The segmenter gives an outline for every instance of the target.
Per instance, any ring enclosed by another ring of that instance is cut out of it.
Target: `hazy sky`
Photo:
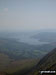
[[[56,0],[0,0],[0,30],[32,30],[35,29],[33,30],[38,29],[56,29]]]

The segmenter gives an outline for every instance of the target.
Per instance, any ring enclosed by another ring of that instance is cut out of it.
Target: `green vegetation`
[[[2,53],[0,53],[0,71],[5,70],[6,66],[8,66],[10,63],[11,59],[6,55]]]
[[[37,55],[38,54],[46,54],[47,52],[46,51],[34,50],[33,49],[33,54]]]
[[[15,39],[8,39],[8,38],[7,39],[3,38],[2,39],[0,38],[0,71],[2,71],[8,73],[8,74],[16,75],[16,74],[19,74],[20,75],[20,73],[23,73],[24,74],[25,72],[28,72],[28,70],[29,70],[32,68],[39,62],[40,59],[50,51],[49,49],[51,49],[54,48],[56,45],[53,45],[53,44],[42,45],[42,46],[33,46],[33,45],[29,45],[21,42],[18,42]],[[56,61],[55,60],[56,58],[55,58],[55,55],[56,53],[54,53],[54,55],[53,54],[51,58],[53,58],[53,60],[50,60],[50,58],[48,58],[48,60],[46,59],[43,63],[43,65],[41,65],[42,63],[39,63],[37,67],[39,66],[39,70],[40,70],[40,68],[44,67],[44,69],[46,69],[46,67],[49,69],[53,63],[50,62],[54,62],[55,65]],[[31,74],[33,75],[32,73],[34,73],[34,75],[37,75],[38,74],[38,69],[34,70],[34,72],[31,72]],[[45,65],[48,64],[48,67],[46,66],[46,67],[44,67]],[[46,64],[44,64],[44,62],[46,62]],[[41,62],[44,60],[41,60]],[[40,67],[40,65],[42,66]],[[50,61],[48,62],[48,61]],[[49,50],[49,51],[48,50]],[[54,58],[53,57],[54,57]],[[45,58],[44,59],[45,59]],[[46,60],[47,60],[47,61]],[[49,63],[50,63],[50,64]]]
[[[27,70],[26,71],[31,68],[35,65],[36,65],[40,58],[35,59],[37,58],[35,58],[33,53],[32,52],[32,48],[33,46],[28,45],[24,43],[18,42],[15,41],[17,40],[9,39],[2,39],[4,38],[0,39],[0,71],[6,72],[6,73],[10,74],[15,72],[19,72],[23,70]],[[36,54],[36,56],[37,56],[37,55]],[[33,58],[33,59],[32,60],[32,58]]]
[[[44,57],[42,57],[44,58],[40,60],[40,62],[36,65],[35,69],[34,69],[28,74],[31,75],[42,75],[38,73],[40,72],[38,71],[47,71],[45,70],[50,71],[56,71],[56,47],[54,50],[49,53]],[[26,75],[28,75],[27,73]]]
[[[40,58],[48,52],[43,51],[43,53],[40,49],[39,51],[38,48],[34,46],[30,45],[24,43],[18,42],[14,39],[0,39],[0,53],[4,53],[10,57],[12,59],[16,59],[14,60],[21,59],[26,59],[27,57],[27,59],[31,58],[29,59],[33,58],[33,59],[38,57],[39,58],[38,56],[40,55]],[[36,54],[35,52],[36,50]]]
[[[39,60],[35,59],[23,59],[25,60],[20,60],[11,62],[11,63],[5,70],[5,72],[10,73],[10,74],[15,72],[19,72],[23,70],[27,70],[34,66],[35,65],[36,65]]]

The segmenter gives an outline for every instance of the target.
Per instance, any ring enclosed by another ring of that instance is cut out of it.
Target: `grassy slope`
[[[38,50],[35,49],[35,50],[33,50],[31,49],[32,47],[23,43],[19,43],[15,41],[10,39],[8,40],[8,39],[5,39],[4,40],[2,39],[0,40],[0,51],[3,51],[0,53],[0,72],[2,70],[8,73],[13,73],[18,71],[19,72],[23,70],[27,70],[33,67],[34,65],[36,65],[39,60],[39,59],[36,60],[36,59],[31,59],[30,57],[34,56],[35,58],[41,55],[46,54],[46,52]],[[26,58],[27,57],[28,59],[23,59],[23,60],[22,59],[21,60],[18,60],[19,59],[19,55],[20,55],[20,57],[23,57],[24,56],[24,58]],[[18,57],[18,59],[17,60],[14,60],[14,58],[17,58]],[[13,59],[10,58],[11,56],[13,56]],[[2,58],[2,61],[1,58]],[[24,47],[22,48],[22,47]],[[23,52],[23,51],[25,51]],[[19,54],[17,55],[17,54]],[[22,54],[23,53],[23,54]],[[14,57],[15,56],[15,57]],[[29,58],[28,58],[29,57]],[[30,58],[30,59],[29,59]],[[2,68],[2,69],[1,69]]]
[[[6,67],[10,64],[11,59],[6,55],[4,53],[0,53],[0,71],[4,71]]]
[[[36,65],[39,60],[33,59],[23,59],[25,60],[20,60],[11,62],[11,64],[9,65],[5,71],[6,72],[11,74],[12,73],[16,72],[20,72],[20,71],[25,69],[25,70],[29,69],[35,65]]]
[[[6,72],[6,73],[10,74],[18,71],[19,72],[22,70],[26,69],[27,70],[34,66],[35,65],[36,65],[39,60],[40,59],[36,60],[38,59],[26,59],[16,60],[16,61],[12,59],[9,58],[9,56],[4,54],[5,53],[0,53],[0,71]]]
[[[31,75],[40,75],[39,72],[39,71],[43,70],[41,71],[48,70],[52,70],[50,71],[55,70],[56,70],[56,49],[55,49],[48,54],[41,60],[40,61],[35,67],[36,68],[32,69],[32,71],[28,74]],[[27,73],[26,75],[28,75]]]
[[[32,47],[23,43],[19,43],[14,40],[11,39],[4,39],[4,38],[0,39],[0,71],[7,72],[7,73],[14,73],[14,72],[20,71],[24,69],[28,69],[32,67],[39,61],[39,59],[37,60],[36,59],[31,59],[30,57],[33,56],[35,54],[31,55],[31,49],[30,48]],[[24,59],[22,58],[24,56]],[[27,56],[27,59],[26,59]],[[27,55],[28,54],[28,55]],[[11,57],[12,57],[12,58]],[[29,58],[28,57],[29,57]],[[17,59],[16,58],[17,58]],[[19,58],[20,58],[20,59]],[[30,59],[29,59],[30,58]],[[16,59],[16,60],[15,60]]]

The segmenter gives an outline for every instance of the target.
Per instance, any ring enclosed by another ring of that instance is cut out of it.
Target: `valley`
[[[8,34],[6,32],[6,36],[2,35],[1,37],[0,35],[0,72],[4,72],[9,74],[12,75],[16,75],[14,74],[18,75],[17,74],[21,75],[21,71],[22,73],[23,74],[29,72],[27,71],[32,71],[30,70],[34,68],[34,65],[35,67],[44,56],[45,58],[45,55],[52,51],[56,46],[56,42],[52,41],[54,42],[51,42],[47,43],[48,41],[45,43],[42,42],[41,44],[36,41],[35,43],[31,41],[33,40],[34,42],[35,40],[36,39],[37,41],[36,37],[34,40],[33,38],[32,40],[32,34],[33,36],[32,32],[31,34],[27,33],[28,34],[24,33],[25,34],[21,33],[19,34],[21,35],[14,33],[13,35],[12,33]],[[30,41],[31,43],[32,44],[29,43]]]

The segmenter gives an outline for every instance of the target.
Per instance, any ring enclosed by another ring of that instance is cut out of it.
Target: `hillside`
[[[39,49],[32,45],[29,45],[30,44],[22,43],[22,42],[17,42],[15,39],[8,39],[8,38],[5,39],[5,38],[2,38],[2,39],[0,38],[0,53],[4,53],[9,56],[11,59],[19,60],[19,59],[27,59],[27,58],[31,58],[31,59],[34,58],[35,59],[36,58],[42,57],[43,55],[46,54],[46,51],[44,51],[44,54],[43,53],[42,51],[40,51],[40,49],[38,50]],[[41,55],[40,54],[41,54]],[[40,55],[40,56],[39,55]]]
[[[5,74],[5,73],[11,74],[11,73],[14,73],[14,72],[20,72],[21,70],[27,70],[34,66],[35,64],[37,64],[37,62],[39,61],[39,58],[37,58],[39,56],[39,53],[42,53],[43,54],[42,52],[39,51],[34,49],[33,46],[21,42],[17,42],[15,39],[8,39],[8,38],[0,38],[0,73]],[[33,48],[33,49],[32,48]],[[33,51],[32,51],[33,50]],[[35,50],[35,51],[34,50]],[[36,58],[37,58],[37,59]],[[38,60],[37,60],[38,59]],[[1,75],[1,74],[0,75]]]
[[[49,70],[54,71],[56,70],[56,47],[54,50],[49,53],[42,59],[40,61],[32,70],[29,74],[25,74],[28,75],[42,75],[38,73],[40,72],[38,71],[47,71],[45,70],[49,71],[47,70],[51,71]]]
[[[39,33],[33,36],[32,37],[36,39],[39,39],[39,41],[46,42],[55,42],[56,40],[56,32],[41,32],[43,33]]]
[[[30,71],[30,74],[35,75],[35,71],[37,74],[37,71],[42,70],[52,69],[53,68],[54,70],[55,67],[54,66],[56,63],[55,58],[56,60],[55,56],[56,54],[56,50],[55,48],[52,52],[51,50],[56,47],[56,42],[54,42],[49,45],[50,44],[39,46],[34,46],[26,44],[21,42],[17,42],[17,41],[13,39],[14,40],[10,39],[7,39],[3,38],[2,40],[0,37],[0,73],[2,71],[3,74],[4,72],[12,75],[23,75],[21,74],[25,75],[26,74],[27,75]],[[49,52],[51,53],[47,54],[42,60],[41,57],[42,57],[47,53]],[[38,63],[38,64],[36,67],[35,65]],[[40,58],[41,60],[39,63]],[[46,65],[47,63],[47,67]],[[33,68],[34,66],[34,70]],[[34,71],[31,71],[32,70]]]

